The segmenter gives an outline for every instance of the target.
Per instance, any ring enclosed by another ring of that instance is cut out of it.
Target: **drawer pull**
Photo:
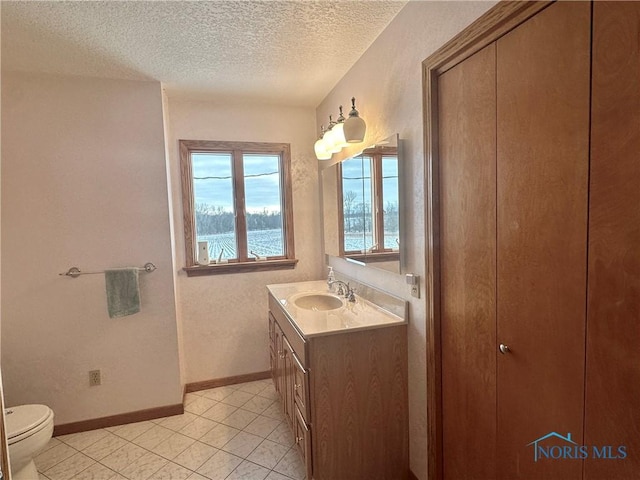
[[[297,391],[301,386],[300,384],[294,384],[294,389]]]
[[[302,440],[305,440],[303,439],[305,438],[301,437],[296,436],[295,441],[296,445],[299,445]]]

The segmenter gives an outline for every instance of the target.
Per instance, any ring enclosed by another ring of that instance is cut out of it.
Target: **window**
[[[185,269],[189,276],[246,271],[293,268],[297,262],[294,255],[293,225],[289,144],[232,142],[180,140],[181,170],[182,182],[186,263]],[[199,242],[208,242],[209,265],[198,265],[196,247]]]
[[[399,256],[399,207],[398,168],[397,148],[392,147],[379,146],[365,150],[361,155],[344,161],[340,166],[340,176],[342,197],[341,212],[343,225],[342,254],[350,258],[386,261]]]

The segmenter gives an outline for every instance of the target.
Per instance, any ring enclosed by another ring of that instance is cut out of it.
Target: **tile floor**
[[[186,394],[185,414],[52,438],[46,449],[35,458],[41,480],[290,480],[305,480],[304,466],[296,448],[293,436],[285,420],[271,379],[252,382]]]

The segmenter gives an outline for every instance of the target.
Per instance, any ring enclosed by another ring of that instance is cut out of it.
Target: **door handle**
[[[499,349],[502,354],[506,354],[510,352],[510,348],[506,345],[501,343],[499,346]]]

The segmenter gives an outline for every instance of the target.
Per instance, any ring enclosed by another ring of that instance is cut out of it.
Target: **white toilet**
[[[54,424],[54,415],[52,410],[44,405],[33,404],[13,407],[5,409],[5,425],[9,448],[10,467],[13,480],[33,480],[39,478],[33,458],[47,445],[52,436]]]

